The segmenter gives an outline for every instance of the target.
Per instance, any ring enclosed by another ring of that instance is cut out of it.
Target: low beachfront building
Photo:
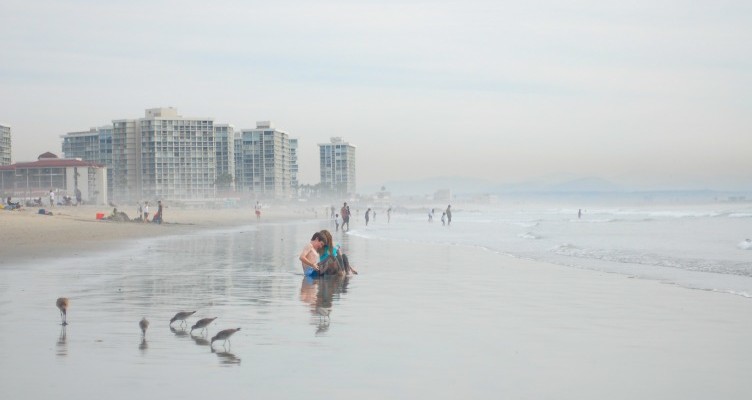
[[[21,162],[5,166],[0,166],[0,193],[5,197],[30,199],[41,197],[45,202],[50,190],[54,190],[58,199],[68,196],[75,200],[76,196],[76,189],[80,191],[82,200],[86,203],[97,204],[107,204],[107,168],[101,164],[79,159],[58,158],[55,154],[47,152],[39,156],[38,161],[28,162]]]

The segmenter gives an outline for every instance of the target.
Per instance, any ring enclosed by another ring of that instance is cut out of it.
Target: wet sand
[[[97,206],[65,207],[45,208],[52,212],[51,216],[37,214],[37,208],[25,208],[20,211],[10,211],[0,210],[0,241],[2,248],[0,255],[0,266],[23,262],[33,262],[52,258],[76,256],[89,252],[108,251],[123,244],[124,240],[186,234],[198,230],[237,226],[257,223],[253,210],[248,208],[206,209],[189,209],[173,207],[164,208],[164,224],[107,221],[96,219],[96,213],[103,213],[107,216],[112,212],[112,208]],[[279,207],[264,210],[261,222],[291,220],[300,220],[315,217],[304,210]],[[135,218],[137,212],[132,212],[128,209],[120,209]]]
[[[346,279],[305,280],[295,257],[312,231],[326,227],[319,222],[281,222],[220,230],[202,230],[127,243],[105,257],[88,253],[35,265],[10,265],[0,270],[0,358],[3,368],[0,383],[6,398],[31,398],[128,399],[136,397],[189,397],[323,398],[330,399],[437,398],[674,399],[744,398],[752,389],[749,333],[752,329],[752,303],[746,298],[510,258],[474,248],[412,244],[335,234],[362,274]],[[167,325],[177,310],[198,310],[189,321],[218,316],[204,337]],[[241,327],[226,349],[216,344],[212,353],[207,340],[221,329]],[[54,299],[70,296],[69,327],[62,330]],[[143,316],[152,322],[143,342],[138,323]]]

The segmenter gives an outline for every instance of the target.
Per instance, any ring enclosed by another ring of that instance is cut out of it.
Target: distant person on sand
[[[387,210],[387,213],[388,223],[390,223],[391,215],[392,208],[390,206]]]
[[[149,214],[149,205],[148,201],[144,203],[143,214],[143,222],[149,222],[149,218],[148,220]]]
[[[342,228],[343,232],[346,231],[345,226],[346,224],[347,226],[347,230],[349,230],[349,217],[350,219],[349,211],[349,207],[345,201],[340,211],[340,213],[342,217]]]
[[[310,241],[300,253],[299,258],[302,264],[303,271],[306,276],[314,277],[319,276],[320,272],[318,265],[320,255],[319,252],[324,246],[326,244],[323,235],[319,232],[315,232]]]
[[[335,231],[338,232],[339,230],[340,224],[341,222],[339,214],[335,214]]]
[[[160,224],[162,223],[163,206],[161,200],[159,200],[158,203],[158,207],[157,211],[152,220],[152,222]]]
[[[582,210],[580,208],[578,211],[578,219],[580,219],[582,214]]]
[[[49,195],[50,207],[54,207],[55,199],[55,194],[51,188]]]
[[[369,216],[371,212],[371,208],[368,208],[366,212],[365,213],[365,225],[368,226],[369,220]]]
[[[445,218],[446,220],[446,212],[443,212],[441,218],[442,225],[446,225]]]
[[[434,209],[429,209],[428,214],[428,222],[432,222],[434,213]]]
[[[255,209],[255,213],[257,220],[260,220],[261,214],[261,204],[257,201],[254,208]]]
[[[82,203],[82,193],[79,188],[75,188],[75,194],[77,205],[81,205]]]
[[[448,205],[448,206],[445,212],[447,217],[447,225],[450,225],[451,223],[452,218],[451,209],[451,205]]]

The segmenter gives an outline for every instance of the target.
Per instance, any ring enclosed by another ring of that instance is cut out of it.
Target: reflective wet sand
[[[455,246],[432,246],[362,239],[335,234],[362,274],[348,278],[307,279],[302,276],[296,255],[321,223],[284,223],[147,240],[105,256],[84,255],[0,269],[0,349],[2,398],[35,398],[118,399],[167,397],[314,398],[539,398],[730,398],[752,390],[747,378],[752,371],[748,336],[750,301],[734,296],[695,291],[588,271],[581,271],[511,259],[478,249]],[[55,298],[70,297],[67,328],[61,326]],[[208,342],[219,330],[242,327],[226,345]],[[197,311],[183,326],[168,323],[176,311]],[[190,331],[190,326],[200,318],[217,316],[206,332]],[[138,324],[143,316],[151,322],[144,339]]]

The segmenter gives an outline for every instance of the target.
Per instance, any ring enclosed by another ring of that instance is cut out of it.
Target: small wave
[[[741,242],[736,246],[740,249],[745,250],[752,250],[752,240],[750,239],[745,239],[745,240]]]
[[[530,228],[535,227],[539,225],[539,222],[535,221],[532,221],[528,222],[515,222],[514,225],[515,225],[526,228]]]
[[[728,216],[730,218],[752,218],[752,213],[747,213],[735,212],[733,213],[729,213]]]
[[[540,236],[530,232],[524,232],[526,233],[521,233],[517,235],[519,237],[525,239],[531,239],[535,240],[536,239],[540,239]]]

